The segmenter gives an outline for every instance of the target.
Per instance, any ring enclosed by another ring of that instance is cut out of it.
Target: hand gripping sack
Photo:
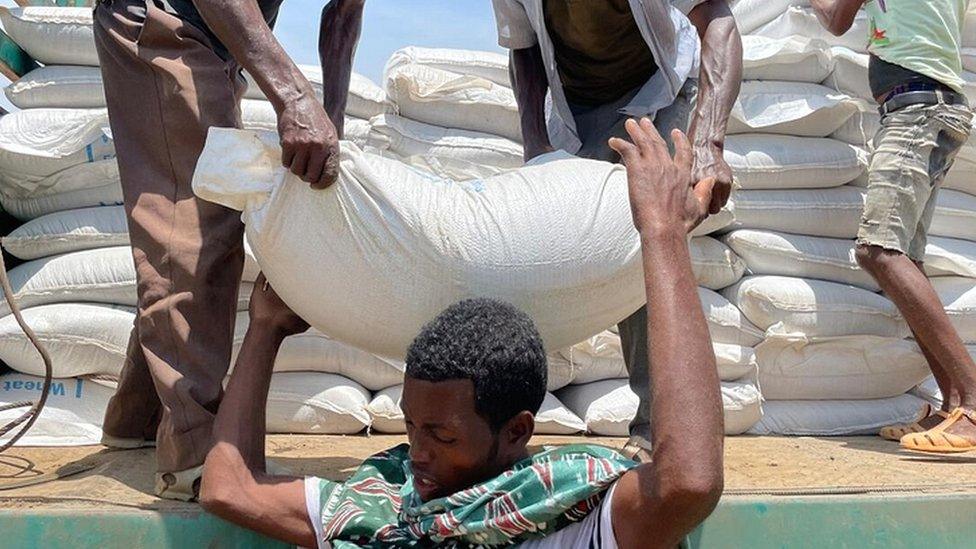
[[[274,135],[214,128],[199,162],[192,187],[200,197],[243,211],[248,240],[267,278],[286,303],[313,326],[339,340],[379,355],[400,358],[422,326],[450,305],[462,299],[488,296],[510,302],[532,316],[548,348],[557,349],[576,343],[625,318],[645,303],[639,237],[633,226],[624,167],[556,153],[522,169],[488,179],[460,183],[433,177],[391,160],[363,153],[353,145],[343,143],[339,182],[328,190],[316,191],[281,168],[279,143]]]

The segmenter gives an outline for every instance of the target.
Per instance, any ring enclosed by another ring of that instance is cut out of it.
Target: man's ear
[[[534,414],[528,411],[522,411],[508,421],[504,430],[505,441],[511,446],[521,448],[527,446],[534,433],[535,423],[534,418]]]

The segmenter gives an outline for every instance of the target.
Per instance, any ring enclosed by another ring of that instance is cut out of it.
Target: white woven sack
[[[869,55],[865,53],[860,53],[841,46],[834,46],[831,50],[834,61],[834,69],[823,82],[824,85],[850,96],[874,102],[874,96],[871,92],[868,79],[868,71]]]
[[[755,30],[783,14],[792,5],[806,2],[808,0],[731,0],[729,4],[741,34],[745,35],[750,34]]]
[[[821,83],[831,72],[833,61],[826,43],[800,36],[794,36],[783,38],[771,38],[759,36],[743,35],[742,39],[743,47],[743,80],[765,80]]]
[[[128,246],[113,247],[80,251],[31,261],[18,266],[9,272],[9,278],[19,307],[24,308],[53,303],[72,303],[81,302],[136,306],[135,275],[131,251]],[[9,306],[4,301],[0,303],[0,316],[9,314]]]
[[[549,352],[547,356],[548,371],[547,374],[547,390],[551,392],[562,388],[570,384],[576,376],[577,368],[575,364],[565,358],[558,352]]]
[[[886,398],[901,395],[920,383],[930,373],[927,363],[918,346],[909,340],[871,336],[850,336],[837,338],[810,339],[799,337],[770,337],[756,348],[759,370],[759,381],[766,400],[853,400]]]
[[[747,230],[737,230],[726,235],[724,240],[743,260],[749,267],[750,273],[756,275],[774,275],[818,279],[861,287],[871,291],[879,291],[879,287],[873,278],[859,267],[855,258],[855,244],[853,240],[805,236],[767,231]]]
[[[0,20],[6,33],[33,58],[44,65],[76,65],[99,66],[99,61],[94,43],[92,7],[38,7],[0,8]]]
[[[950,320],[965,343],[976,343],[976,280],[969,278],[950,276],[935,278],[931,281],[943,304]]]
[[[319,372],[339,375],[352,380],[372,392],[402,383],[405,366],[402,362],[383,358],[337,341],[313,329],[304,333],[293,335],[284,340],[275,360],[274,372]],[[230,364],[235,364],[237,355],[249,325],[248,312],[239,312],[236,319],[233,357]]]
[[[733,196],[735,219],[732,228],[768,230],[796,234],[836,238],[854,239],[857,235],[860,219],[864,209],[864,189],[846,186],[829,189],[799,190],[756,190],[736,191]]]
[[[635,416],[639,405],[639,399],[631,390],[626,380],[608,380],[588,384],[571,386],[559,392],[557,396],[565,405],[585,422],[588,432],[595,435],[625,437],[629,435],[629,424]],[[754,381],[746,380],[741,382],[722,382],[721,389],[725,419],[725,434],[730,435],[742,434],[762,418],[762,397]]]
[[[972,278],[976,279],[976,242],[934,236],[928,238],[924,263],[926,272],[930,276],[950,276],[954,275]]]
[[[383,113],[387,108],[386,96],[382,88],[366,77],[357,73],[351,73],[349,88],[345,113],[349,117],[368,119]],[[312,65],[299,64],[298,68],[309,81],[317,97],[321,99],[323,95],[323,79],[321,67]],[[245,79],[249,84],[244,99],[267,100],[266,94],[254,83],[248,72],[244,72]]]
[[[573,346],[561,350],[557,353],[574,366],[575,373],[571,384],[580,385],[610,379],[627,379],[628,375],[619,335],[613,332],[606,331]],[[735,381],[756,371],[757,365],[754,349],[733,344],[712,343],[716,358],[716,363],[720,379],[724,381]]]
[[[976,195],[976,138],[971,134],[969,139],[958,152],[951,167],[942,184],[943,188],[950,190],[960,191],[970,195]]]
[[[109,137],[107,112],[103,109],[32,109],[10,113],[0,118],[0,179],[7,194],[13,194],[14,189],[28,191],[36,189],[36,181],[78,165],[115,157],[114,143]]]
[[[52,65],[38,68],[28,73],[5,88],[5,94],[12,104],[21,109],[44,108],[102,108],[106,103],[100,67]]]
[[[124,203],[117,162],[113,159],[79,164],[48,176],[25,176],[8,172],[0,177],[4,184],[0,186],[0,203],[5,211],[20,220],[31,220],[48,214],[74,209],[100,206],[119,205]]]
[[[323,191],[312,190],[280,167],[280,150],[275,136],[214,128],[197,168],[193,186],[198,196],[243,211],[248,240],[269,281],[286,302],[315,327],[337,339],[383,356],[401,357],[420,328],[447,307],[463,298],[485,296],[506,300],[526,311],[535,321],[548,348],[557,349],[578,342],[625,318],[645,301],[638,234],[632,225],[625,170],[620,166],[553,153],[527,167],[488,179],[459,183],[428,176],[422,172],[344,144],[339,183]],[[328,293],[314,288],[314,280],[330,280]]]
[[[836,131],[830,137],[869,151],[873,149],[873,141],[881,126],[877,102],[856,99],[852,101],[858,106],[856,113]]]
[[[896,397],[876,400],[766,401],[763,406],[764,413],[762,420],[749,430],[748,434],[761,435],[804,436],[846,436],[865,435],[876,436],[881,427],[914,422],[926,402],[910,393]]]
[[[742,278],[746,265],[735,253],[719,240],[707,236],[703,237],[692,238],[689,243],[693,272],[699,285],[708,289],[717,290],[730,286]]]
[[[385,114],[372,119],[366,147],[391,153],[410,165],[429,170],[442,177],[458,180],[485,178],[521,167],[524,163],[522,145],[511,140],[489,134],[429,125],[391,114]]]
[[[112,247],[85,250],[29,261],[11,269],[8,276],[18,304],[22,309],[55,303],[98,303],[133,307],[137,306],[136,279],[131,249],[127,246]],[[246,310],[252,287],[251,283],[242,283],[238,301],[238,310]],[[9,314],[9,309],[5,301],[0,301],[0,317]]]
[[[774,276],[756,276],[746,278],[734,287],[724,290],[723,295],[740,308],[746,317],[769,334],[802,336],[810,338],[855,335],[871,335],[899,338],[909,335],[909,330],[894,304],[885,297],[854,286],[817,280]]]
[[[318,434],[346,435],[358,433],[370,425],[370,417],[366,408],[370,399],[370,393],[353,381],[337,375],[321,373],[289,372],[273,374],[267,402],[266,421],[267,433]]]
[[[856,105],[847,96],[820,84],[772,81],[744,81],[739,96],[732,110],[728,126],[729,135],[748,133],[763,133],[809,137],[826,137],[842,126],[856,112]]]
[[[535,417],[535,435],[572,435],[586,430],[586,426],[581,419],[569,410],[551,393],[547,393],[538,413]],[[398,385],[376,393],[368,406],[372,421],[372,430],[379,433],[398,434],[406,433],[403,413],[400,404],[403,386]]]
[[[934,376],[930,375],[921,383],[910,391],[911,394],[920,398],[926,401],[939,410],[943,404],[943,395]],[[969,354],[973,354],[972,349]]]
[[[127,223],[124,208],[120,206],[109,206],[72,210],[46,215],[23,224],[2,239],[3,248],[17,258],[28,260],[87,249],[127,245],[129,243]]]
[[[411,46],[399,50],[393,53],[386,66],[387,72],[398,67],[411,64],[429,67],[462,75],[482,78],[502,86],[511,87],[508,58],[506,55],[495,52],[457,49],[427,48]]]
[[[938,194],[935,212],[929,232],[929,235],[963,239],[976,242],[976,196],[957,191],[942,188]]]
[[[732,210],[732,204],[728,203],[718,214],[711,215],[705,219],[702,223],[691,232],[689,236],[696,237],[710,235],[728,227],[734,222],[734,214]]]
[[[106,408],[115,390],[86,380],[78,378],[53,380],[51,391],[43,412],[25,436],[18,442],[18,446],[82,446],[99,444],[102,436],[102,423]],[[40,398],[44,378],[14,373],[0,375],[0,406],[17,402],[35,401]],[[0,412],[0,423],[5,425],[21,416],[27,408],[18,408]]]
[[[739,308],[734,305],[722,295],[707,289],[699,288],[699,296],[713,342],[746,347],[753,347],[762,341],[764,337],[763,331],[754,325],[743,315]]]
[[[438,126],[468,130],[501,136],[517,142],[521,142],[520,118],[513,91],[509,88],[479,77],[462,75],[418,64],[404,64],[389,67],[385,78],[387,95],[394,104],[395,113],[411,119]]]
[[[842,36],[838,37],[833,35],[820,23],[814,10],[808,5],[794,5],[789,8],[781,15],[764,25],[754,30],[751,34],[775,38],[782,38],[797,35],[825,42],[831,46],[842,46],[861,53],[867,52],[870,23],[867,14],[862,10],[858,12],[850,29]]]
[[[133,327],[135,316],[134,309],[127,307],[74,303],[64,303],[38,306],[23,310],[23,317],[51,356],[54,377],[63,378],[92,375],[118,376],[124,363],[130,333]],[[0,319],[0,361],[19,372],[30,375],[43,376],[45,368],[42,359],[21,329],[12,314]]]
[[[964,70],[970,72],[976,72],[976,47],[965,47],[961,49],[962,62]]]
[[[731,135],[726,140],[724,156],[735,176],[740,189],[781,189],[800,188],[804,189],[841,186],[855,179],[864,172],[867,164],[867,156],[860,149],[833,139],[780,136],[764,134]]]

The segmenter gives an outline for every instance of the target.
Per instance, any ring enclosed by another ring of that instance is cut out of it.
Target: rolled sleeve
[[[683,14],[688,15],[694,8],[709,0],[671,0],[671,4],[683,13]]]
[[[538,41],[535,31],[522,3],[518,0],[492,0],[493,8],[496,20],[498,33],[498,42],[500,46],[511,50],[524,49],[534,46]]]

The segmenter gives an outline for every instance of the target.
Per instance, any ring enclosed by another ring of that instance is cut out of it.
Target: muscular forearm
[[[319,39],[319,53],[323,74],[324,108],[335,126],[340,139],[344,137],[344,119],[355,51],[360,38],[365,0],[332,0],[322,10]]]
[[[306,547],[315,547],[315,534],[305,510],[303,480],[296,478],[268,475],[265,471],[265,457],[266,405],[275,357],[286,333],[256,321],[250,326],[214,424],[214,448],[209,452],[205,465],[200,497],[201,504],[209,511],[227,520],[269,536]]]
[[[658,471],[655,477],[663,484],[674,482],[678,485],[701,482],[721,486],[723,439],[724,428],[719,379],[707,324],[702,311],[685,235],[672,230],[642,233],[643,258],[646,281],[652,410],[653,467]],[[690,517],[691,527],[704,517]],[[660,489],[665,493],[670,491],[666,486]]]
[[[698,99],[689,130],[696,154],[703,152],[707,149],[720,153],[723,149],[730,112],[739,94],[742,76],[742,42],[736,24],[725,0],[709,0],[695,8],[689,16],[698,29],[702,44]]]
[[[195,5],[207,24],[235,58],[248,72],[273,105],[276,111],[280,114],[285,104],[300,97],[314,97],[314,92],[310,84],[294,63],[274,36],[255,0],[194,0]]]
[[[842,35],[848,31],[851,27],[858,11],[863,5],[865,0],[810,0],[820,22],[824,27],[832,33],[838,36]]]
[[[519,108],[525,154],[525,159],[529,160],[551,149],[545,117],[545,103],[548,90],[548,81],[540,47],[536,45],[530,48],[513,50],[510,55],[510,75],[517,102]]]

